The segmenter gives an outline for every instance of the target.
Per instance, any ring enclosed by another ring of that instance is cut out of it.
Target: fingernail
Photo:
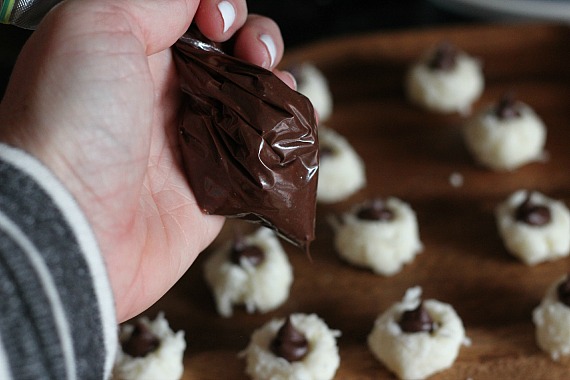
[[[297,90],[298,86],[297,85],[297,81],[294,75],[288,71],[283,71],[285,74],[289,76],[293,85],[292,89],[295,90]]]
[[[234,8],[232,4],[228,1],[223,0],[218,5],[218,9],[220,13],[223,20],[223,33],[226,33],[233,24],[236,17],[236,13]]]
[[[266,34],[262,34],[259,38],[266,48],[270,57],[270,63],[269,67],[271,68],[274,65],[277,53],[276,47],[274,42],[270,35]]]

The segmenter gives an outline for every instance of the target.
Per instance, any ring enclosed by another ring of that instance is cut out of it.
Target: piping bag
[[[206,213],[247,220],[273,229],[282,237],[308,252],[310,243],[314,238],[318,160],[317,126],[312,105],[306,97],[291,89],[271,72],[225,53],[193,27],[173,45],[173,55],[179,74],[183,97],[182,122],[179,126],[179,144],[185,175],[200,207]],[[62,0],[0,0],[0,22],[34,30],[46,13]]]
[[[310,242],[314,239],[318,161],[317,127],[313,107],[307,98],[291,89],[271,72],[226,54],[203,37],[194,26],[174,44],[173,53],[184,94],[182,123],[179,128],[179,140],[185,172],[199,205],[206,213],[238,218],[259,223],[276,230],[279,235],[308,252]]]

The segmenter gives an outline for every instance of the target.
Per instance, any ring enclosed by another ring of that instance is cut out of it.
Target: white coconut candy
[[[393,275],[399,272],[405,264],[410,263],[423,248],[419,235],[419,228],[416,215],[410,205],[395,197],[389,197],[385,202],[377,199],[358,205],[342,216],[341,221],[332,221],[335,234],[334,241],[336,250],[341,258],[354,265],[372,269],[377,274],[387,276]],[[370,212],[377,215],[366,216],[361,214],[363,212]]]
[[[442,113],[449,113],[458,112],[462,114],[469,114],[472,104],[480,97],[484,88],[484,78],[480,61],[457,49],[452,44],[442,43],[433,49],[429,50],[419,61],[412,65],[407,75],[405,85],[409,97],[412,102],[430,110]]]
[[[496,171],[510,171],[532,162],[544,160],[545,154],[544,149],[547,131],[543,122],[530,106],[522,102],[503,98],[498,104],[490,105],[468,121],[463,129],[464,140],[468,149],[476,161],[482,165]]]
[[[527,265],[534,265],[542,262],[556,260],[567,256],[570,252],[570,212],[563,202],[552,199],[537,191],[518,190],[497,206],[496,211],[496,219],[499,233],[508,251]]]
[[[230,241],[214,252],[208,258],[204,267],[205,278],[213,292],[219,314],[225,317],[230,317],[233,313],[233,305],[244,305],[247,312],[252,313],[257,311],[263,313],[277,308],[287,300],[293,280],[293,270],[285,252],[279,240],[273,231],[262,226],[255,233],[243,237],[243,244],[256,247],[262,251],[263,259],[256,265],[252,264],[249,260],[242,258],[240,263],[233,263],[230,257],[234,242]]]
[[[290,320],[294,327],[306,338],[308,350],[302,358],[291,362],[282,357],[276,355],[271,349],[272,342],[285,322],[285,319],[273,319],[257,330],[252,334],[250,342],[246,349],[240,354],[246,361],[246,373],[254,380],[332,380],[340,364],[340,358],[336,340],[340,335],[339,331],[330,329],[323,320],[315,314],[306,314],[298,313],[290,315]]]
[[[561,358],[570,356],[570,305],[561,301],[559,296],[558,288],[565,285],[568,280],[568,275],[564,275],[552,283],[549,287],[539,306],[533,310],[532,318],[536,328],[535,333],[537,344],[542,350],[549,354],[553,361],[559,361]],[[566,299],[570,300],[570,292],[565,291]],[[568,286],[564,287],[567,291]]]
[[[345,138],[337,132],[322,125],[319,128],[320,161],[317,194],[317,201],[321,203],[333,203],[343,201],[366,185],[365,167],[363,161]]]
[[[144,328],[157,339],[157,346],[143,356],[131,356],[128,352],[124,352],[123,349],[119,349],[117,355],[114,366],[112,379],[117,380],[177,380],[181,378],[184,370],[183,361],[184,351],[186,347],[183,331],[174,332],[170,328],[168,322],[165,318],[162,312],[157,315],[156,319],[151,321],[145,316],[139,318],[137,322],[143,325]],[[122,344],[130,339],[136,328],[134,324],[127,323],[120,326],[119,340]]]
[[[323,122],[329,119],[333,110],[333,99],[326,76],[322,72],[317,66],[309,62],[305,62],[291,68],[291,72],[295,78],[297,83],[297,91],[306,96],[311,102],[319,117],[319,122]]]
[[[426,378],[436,373],[451,367],[458,356],[462,344],[470,344],[466,337],[462,321],[451,305],[430,299],[422,302],[422,306],[434,322],[430,331],[404,332],[400,325],[400,321],[403,314],[408,311],[415,310],[420,304],[422,291],[420,287],[414,287],[407,290],[402,301],[396,303],[376,319],[372,330],[368,337],[369,348],[376,358],[401,379],[417,380]]]

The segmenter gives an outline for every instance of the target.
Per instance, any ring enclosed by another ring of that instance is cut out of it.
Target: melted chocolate
[[[457,50],[454,45],[448,42],[441,42],[436,48],[432,56],[428,62],[428,67],[433,70],[449,71],[455,68],[456,64],[457,56]]]
[[[144,357],[158,348],[160,344],[159,338],[151,332],[145,324],[139,321],[136,321],[132,334],[126,341],[122,343],[122,350],[124,352],[132,357]]]
[[[298,330],[294,326],[289,316],[278,331],[276,337],[271,341],[270,346],[271,351],[276,355],[285,359],[290,362],[298,361],[303,359],[307,353],[309,346],[306,337]]]
[[[389,221],[393,220],[394,216],[393,211],[386,207],[385,202],[380,199],[375,199],[370,202],[359,209],[356,215],[358,219],[364,220],[375,221]]]
[[[415,310],[408,310],[403,313],[399,322],[399,324],[402,330],[407,333],[428,332],[432,332],[434,329],[434,323],[431,317],[423,305],[422,301]]]
[[[570,274],[568,275],[567,275],[565,280],[560,283],[557,288],[557,292],[558,298],[561,302],[570,307]]]
[[[521,115],[520,107],[517,101],[516,101],[513,93],[507,93],[500,99],[495,109],[495,114],[499,119],[504,120],[520,117]]]
[[[547,206],[534,204],[531,201],[531,194],[529,191],[526,198],[516,210],[515,213],[515,218],[516,220],[527,224],[533,226],[541,226],[545,225],[549,223],[551,219],[551,211]]]
[[[245,242],[244,237],[238,236],[234,241],[230,254],[230,258],[233,263],[237,265],[241,265],[242,258],[246,260],[253,266],[258,266],[265,259],[265,255],[263,251],[257,246],[253,245],[249,245]]]
[[[174,56],[180,77],[183,94],[183,120],[179,128],[179,141],[185,173],[199,205],[205,213],[238,218],[259,223],[274,229],[283,237],[308,251],[309,244],[314,238],[318,160],[317,128],[313,107],[308,99],[290,88],[270,71],[230,56],[208,43],[197,40],[190,31],[174,45]]]

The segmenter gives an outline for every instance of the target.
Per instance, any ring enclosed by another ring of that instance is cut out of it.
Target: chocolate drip
[[[549,207],[543,205],[533,204],[531,200],[531,194],[529,191],[526,198],[516,210],[515,213],[515,218],[516,220],[527,224],[533,226],[542,226],[548,224],[551,220],[551,212]]]
[[[385,202],[380,199],[375,199],[370,202],[362,207],[356,214],[357,218],[362,220],[377,221],[389,221],[393,220],[394,216],[393,211],[386,207]]]
[[[433,332],[434,328],[434,323],[431,317],[423,305],[423,302],[421,302],[416,309],[412,310],[405,311],[402,315],[399,324],[402,330],[407,333],[426,332]]]
[[[146,325],[140,321],[136,321],[132,334],[126,341],[122,343],[122,350],[124,352],[132,357],[144,357],[158,348],[160,344],[160,341],[158,337],[152,333]]]
[[[290,88],[270,71],[228,55],[195,33],[197,28],[193,28],[174,45],[173,53],[179,74],[183,95],[182,122],[179,128],[179,142],[185,174],[201,209],[206,213],[238,218],[262,224],[277,231],[280,236],[308,251],[309,244],[314,238],[318,160],[318,143],[316,119],[312,105],[306,97]]]
[[[512,92],[509,92],[502,97],[499,101],[495,109],[495,114],[499,119],[504,120],[520,117],[521,113],[520,108]]]
[[[567,275],[565,280],[560,283],[557,288],[557,294],[560,301],[561,302],[570,307],[570,274],[568,275]]]
[[[290,362],[298,361],[303,359],[307,353],[309,346],[306,337],[298,330],[294,326],[289,316],[278,331],[276,336],[272,341],[270,345],[271,351],[276,355],[285,359]]]
[[[456,64],[457,56],[457,50],[454,45],[448,42],[441,42],[437,47],[431,58],[428,62],[428,67],[434,70],[449,71],[455,68]]]
[[[258,246],[252,245],[248,245],[243,237],[244,236],[237,236],[234,241],[230,254],[230,258],[232,262],[237,265],[240,265],[242,260],[243,259],[247,260],[250,264],[254,266],[258,266],[265,259],[265,255],[263,251]]]

